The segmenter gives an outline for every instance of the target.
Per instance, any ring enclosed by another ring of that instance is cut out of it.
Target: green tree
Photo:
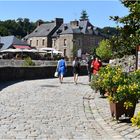
[[[98,29],[100,32],[110,36],[117,35],[117,29],[114,27],[105,27],[101,29]]]
[[[82,10],[80,20],[88,20],[88,15],[86,11],[87,10]]]
[[[121,0],[122,4],[129,10],[129,14],[127,16],[121,17],[117,16],[111,17],[116,23],[120,23],[124,25],[123,27],[117,27],[119,34],[117,36],[113,36],[112,41],[111,39],[114,49],[114,54],[117,56],[122,56],[126,54],[134,54],[136,46],[140,45],[140,1],[138,0],[132,0],[134,1],[126,0]]]
[[[28,18],[23,18],[25,19],[21,18],[16,19],[18,20],[12,20],[0,21],[0,34],[1,36],[14,35],[18,37],[18,38],[22,38],[27,35],[27,34],[31,32],[35,29],[36,25],[35,23],[31,22],[30,22]]]
[[[110,44],[110,41],[106,39],[107,40],[102,40],[99,44],[99,45],[96,49],[96,54],[104,61],[108,61],[112,56],[112,48]]]
[[[73,46],[72,52],[73,56],[73,58],[77,56],[78,47],[77,46]]]

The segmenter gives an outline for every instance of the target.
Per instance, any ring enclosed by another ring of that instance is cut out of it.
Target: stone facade
[[[50,22],[46,23],[38,24],[36,29],[31,33],[24,37],[24,41],[25,39],[29,45],[30,44],[31,47],[39,48],[48,47],[52,47],[52,36],[57,29],[61,26],[62,23],[63,25],[63,19],[61,18],[56,18],[55,21]]]
[[[71,21],[70,23],[66,24],[62,24],[59,28],[54,34],[52,40],[53,40],[52,47],[63,52],[63,55],[69,57],[67,58],[72,58],[75,56],[81,57],[83,55],[81,54],[91,53],[91,50],[93,50],[93,48],[97,47],[99,42],[105,37],[99,34],[94,28],[94,26],[88,21]]]
[[[63,55],[66,56],[71,59],[75,56],[73,55],[77,56],[78,54],[78,50],[82,50],[81,51],[82,54],[89,53],[90,53],[91,50],[97,46],[98,46],[98,44],[103,38],[104,37],[94,35],[90,36],[92,35],[75,34],[66,34],[64,35],[60,35],[59,38],[53,38],[52,41],[53,39],[52,47],[63,52]]]
[[[32,37],[28,39],[27,42],[29,44],[33,47],[40,48],[44,47],[48,47],[49,46],[48,43],[48,38],[46,37]]]
[[[71,21],[70,23],[66,24],[63,23],[63,19],[56,18],[55,22],[43,24],[39,25],[32,33],[25,37],[28,43],[29,44],[33,47],[39,48],[46,47],[51,47],[63,52],[63,55],[71,59],[75,56],[81,57],[82,54],[89,53],[94,49],[103,38],[106,38],[97,32],[96,28],[87,20],[85,21],[80,21],[74,20],[76,21]]]

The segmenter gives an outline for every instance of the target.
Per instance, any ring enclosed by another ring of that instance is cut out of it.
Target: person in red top
[[[97,74],[99,70],[102,65],[101,60],[97,59],[99,58],[97,57],[92,61],[91,66],[93,69],[93,74],[96,75]]]

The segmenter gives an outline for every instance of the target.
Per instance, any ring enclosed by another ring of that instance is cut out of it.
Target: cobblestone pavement
[[[117,132],[126,140],[140,140],[140,129],[137,128],[139,127],[132,127],[132,124],[129,122],[125,121],[121,121],[117,122],[118,121],[113,121],[111,117],[110,117],[111,115],[109,107],[109,103],[108,103],[107,99],[103,98],[102,99],[100,95],[99,94],[98,92],[95,96],[94,102],[92,99],[90,103],[92,107],[93,103],[94,105],[94,110],[98,110],[97,111],[99,115],[103,120],[106,124],[107,125],[111,127],[111,129]],[[140,112],[140,102],[138,104],[137,102],[135,113],[136,115],[139,110]]]
[[[0,139],[15,139],[22,140],[26,139],[33,140],[118,140],[131,139],[136,140],[140,139],[140,133],[138,129],[130,126],[130,124],[124,123],[118,123],[114,121],[111,121],[110,116],[109,107],[106,99],[99,98],[99,94],[97,93],[95,94],[88,84],[88,80],[87,76],[80,76],[78,85],[74,85],[72,77],[64,78],[64,83],[62,84],[59,83],[57,78],[53,79],[47,79],[24,81],[20,82],[11,84],[1,89],[0,94]]]

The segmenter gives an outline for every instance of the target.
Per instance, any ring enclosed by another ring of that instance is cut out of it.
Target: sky
[[[3,21],[10,19],[27,18],[34,22],[38,20],[39,19],[41,19],[45,21],[50,21],[55,19],[56,18],[62,18],[64,19],[64,23],[68,23],[71,21],[75,20],[79,20],[81,15],[82,10],[86,10],[87,13],[89,17],[89,20],[94,26],[102,28],[108,26],[113,27],[117,26],[115,22],[108,17],[112,16],[119,16],[121,17],[126,15],[129,13],[127,8],[124,7],[119,0],[88,0],[90,1],[81,0],[73,1],[75,0],[67,1],[69,0],[58,1],[60,0],[54,1],[55,0],[50,1],[46,0],[42,1],[35,0],[34,2],[33,0],[27,1],[28,0],[22,1],[11,1],[13,0],[6,1],[8,0],[2,1],[0,0],[0,20]]]

